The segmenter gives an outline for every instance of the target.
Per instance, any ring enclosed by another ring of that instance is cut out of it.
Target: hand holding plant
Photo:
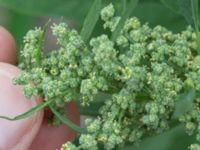
[[[34,115],[26,119],[21,120],[13,122],[6,120],[0,120],[0,150],[27,150],[25,149],[34,150],[48,150],[53,149],[60,148],[61,144],[66,141],[71,140],[75,137],[75,133],[64,125],[57,127],[53,127],[48,125],[48,121],[49,113],[46,111],[39,111]],[[23,96],[22,91],[20,86],[14,86],[12,83],[12,78],[19,74],[20,70],[15,66],[16,62],[16,51],[14,39],[12,37],[4,28],[0,27],[0,89],[0,114],[8,116],[15,116],[22,113],[27,110],[41,102],[43,99],[34,96],[33,101],[29,100]],[[73,103],[66,105],[66,109],[71,112],[69,116],[75,123],[79,123],[79,114]],[[53,138],[56,137],[56,139]]]
[[[136,17],[130,17],[132,12],[138,1],[138,0],[122,1],[107,5],[101,10],[104,0],[94,0],[82,26],[80,33],[76,30],[71,28],[64,22],[52,25],[51,30],[56,39],[59,47],[46,55],[43,51],[44,37],[46,29],[38,27],[33,30],[28,31],[24,39],[24,44],[23,48],[20,52],[20,61],[19,66],[23,71],[12,81],[16,85],[23,85],[23,94],[28,98],[34,100],[35,96],[40,96],[44,98],[43,102],[39,103],[27,111],[17,116],[2,115],[0,118],[15,121],[34,115],[39,111],[46,107],[50,109],[53,115],[51,117],[51,124],[65,124],[70,128],[76,131],[80,135],[73,141],[63,144],[61,150],[97,150],[101,149],[112,150],[122,150],[136,149],[139,144],[147,139],[159,135],[164,135],[168,132],[178,131],[179,127],[184,128],[186,134],[196,138],[183,146],[195,150],[200,150],[200,110],[199,112],[200,100],[199,94],[200,88],[200,56],[198,2],[197,0],[191,0],[177,1],[175,2],[162,0],[160,1],[168,7],[176,8],[186,19],[190,25],[179,33],[173,32],[160,25],[153,27],[147,23],[143,23]],[[73,101],[77,103],[81,114],[92,116],[85,121],[86,127],[82,128],[76,124],[70,119],[70,115],[65,113],[65,105]],[[102,31],[93,33],[97,20],[102,26]],[[166,142],[167,147],[171,144]]]

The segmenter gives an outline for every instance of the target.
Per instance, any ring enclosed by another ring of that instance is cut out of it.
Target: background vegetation
[[[88,11],[92,4],[93,0],[0,0],[0,24],[7,28],[13,35],[16,40],[18,49],[20,49],[20,44],[22,43],[23,37],[28,30],[37,26],[44,25],[49,18],[62,19],[62,18],[71,23],[76,29],[80,30]],[[195,26],[194,15],[192,13],[190,0],[140,0],[131,15],[139,18],[142,23],[148,22],[151,27],[159,24],[175,32],[178,32],[186,28],[187,25]],[[138,150],[160,150],[179,149],[184,150],[188,146],[194,141],[194,137],[189,137],[185,132],[182,126],[176,126],[169,131],[163,134],[159,135],[155,137],[147,137],[143,142],[134,149]],[[126,0],[103,0],[103,6],[111,2],[115,4],[119,11],[124,9],[123,4]],[[96,26],[92,34],[95,36],[102,32],[102,22],[98,21]],[[131,150],[134,148],[132,146],[126,148],[127,150]]]

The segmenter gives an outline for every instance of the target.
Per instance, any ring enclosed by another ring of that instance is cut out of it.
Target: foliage
[[[190,149],[195,150],[199,149],[200,135],[200,114],[199,107],[200,103],[199,94],[200,88],[199,84],[200,80],[200,57],[198,56],[199,46],[198,42],[199,40],[198,9],[197,1],[184,0],[184,2],[192,4],[187,6],[181,1],[169,1],[161,0],[161,2],[169,8],[176,9],[178,13],[182,14],[191,25],[181,32],[175,33],[165,28],[166,27],[172,28],[174,31],[178,31],[175,24],[162,23],[165,27],[159,25],[151,27],[158,23],[147,13],[140,14],[142,8],[148,10],[152,6],[161,12],[166,11],[161,3],[153,0],[149,1],[141,0],[135,10],[133,10],[138,1],[134,0],[127,1],[117,2],[113,6],[112,2],[101,10],[101,0],[95,0],[92,5],[91,1],[84,3],[83,7],[75,13],[70,13],[72,8],[75,8],[82,3],[78,0],[59,3],[52,1],[45,7],[45,1],[28,3],[0,0],[0,3],[11,8],[16,9],[18,4],[28,5],[22,12],[46,14],[53,3],[57,6],[51,11],[52,15],[61,15],[68,16],[84,26],[79,34],[76,30],[72,29],[65,23],[54,24],[51,28],[53,34],[57,39],[57,43],[61,47],[46,55],[42,52],[45,32],[45,28],[36,28],[28,32],[24,38],[24,46],[20,53],[22,60],[19,65],[23,71],[20,76],[15,78],[14,83],[24,85],[24,94],[28,97],[39,95],[44,97],[44,102],[25,113],[14,118],[0,117],[11,120],[16,120],[27,117],[36,111],[44,107],[48,106],[54,114],[53,123],[64,123],[74,130],[81,133],[78,145],[68,142],[62,146],[61,150],[98,149],[137,149],[137,145],[141,143],[155,143],[155,141],[169,141],[169,138],[179,135],[187,139],[187,135],[183,133],[182,124],[187,134],[196,136],[196,143],[192,144],[194,139],[185,143],[191,144]],[[82,114],[90,115],[95,118],[86,120],[86,129],[81,128],[74,124],[63,114],[64,104],[74,100],[78,104]],[[91,36],[95,30],[95,26],[98,22],[99,14],[103,23],[103,30],[97,31],[99,36]],[[150,24],[141,22],[137,17],[128,17],[132,14],[138,14],[142,20],[150,16]],[[186,24],[180,16],[172,15],[169,11],[171,20],[179,18],[181,25],[177,27],[184,27]],[[79,17],[83,18],[81,12],[86,12],[87,6],[92,6],[84,22]],[[32,11],[32,4],[41,4],[37,11]],[[63,9],[72,4],[68,11],[62,9],[56,10],[60,3]],[[168,149],[169,144],[164,142],[163,146],[158,149]],[[155,149],[155,146],[150,144],[151,149]],[[95,110],[94,113],[87,110]],[[163,15],[158,14],[163,18]]]
[[[11,9],[16,10],[19,12],[33,15],[38,15],[57,16],[66,16],[70,19],[72,19],[79,23],[82,22],[86,14],[88,9],[92,3],[92,0],[83,1],[81,0],[66,0],[68,1],[62,0],[58,0],[60,1],[54,0],[26,0],[28,1],[20,0],[14,0],[16,1],[10,0],[0,0],[0,4]],[[75,11],[75,13],[71,13],[74,11]]]

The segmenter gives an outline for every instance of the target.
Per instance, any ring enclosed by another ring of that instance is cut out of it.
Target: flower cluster
[[[115,41],[110,40],[110,36],[103,34],[90,40],[89,45],[86,44],[75,30],[71,29],[64,23],[56,24],[52,26],[52,32],[57,38],[57,42],[61,47],[57,50],[53,51],[46,56],[37,51],[42,48],[41,44],[43,31],[39,29],[29,31],[25,38],[25,45],[22,52],[23,60],[21,65],[23,70],[20,76],[14,80],[15,84],[19,84],[24,85],[24,94],[29,97],[36,95],[40,95],[44,97],[46,101],[54,100],[53,102],[55,109],[62,109],[65,103],[74,100],[80,100],[83,106],[88,105],[96,100],[95,97],[101,93],[105,93],[110,95],[108,99],[101,98],[104,103],[99,110],[99,115],[95,118],[86,120],[87,133],[81,134],[79,140],[79,145],[77,146],[69,142],[63,145],[62,150],[97,150],[100,146],[108,150],[121,147],[128,143],[137,143],[145,136],[163,132],[169,128],[175,111],[177,102],[180,94],[192,89],[199,93],[200,89],[200,58],[197,54],[196,49],[196,36],[191,27],[180,33],[175,34],[160,25],[152,28],[145,24],[142,25],[135,16],[126,20],[124,25]],[[179,117],[180,122],[184,123],[187,133],[192,134],[194,130],[198,130],[197,139],[200,143],[200,99],[196,96],[192,102],[192,108]],[[101,17],[105,22],[104,27],[109,28],[111,32],[115,31],[116,26],[120,20],[120,16],[115,16],[115,10],[111,3],[101,11]],[[193,144],[190,149],[197,149],[198,144]],[[38,55],[43,59],[37,61]]]

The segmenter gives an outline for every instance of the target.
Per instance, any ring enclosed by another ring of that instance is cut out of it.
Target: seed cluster
[[[78,147],[69,142],[63,145],[62,150],[97,150],[100,144],[105,150],[110,150],[118,147],[122,147],[126,144],[135,143],[139,142],[143,137],[161,133],[169,129],[173,119],[173,115],[176,110],[177,101],[181,101],[179,96],[183,93],[193,89],[196,93],[200,91],[200,58],[197,54],[196,36],[191,27],[180,33],[175,34],[160,25],[152,28],[147,24],[142,25],[136,17],[127,19],[116,41],[112,41],[108,35],[104,34],[91,39],[88,45],[83,41],[78,32],[70,28],[64,23],[56,24],[52,26],[52,31],[61,47],[45,56],[37,51],[42,48],[43,35],[43,31],[39,28],[29,31],[26,36],[24,41],[25,45],[21,53],[24,59],[20,65],[23,70],[19,77],[15,78],[14,83],[24,85],[24,93],[27,97],[31,97],[35,95],[40,95],[44,97],[46,102],[53,99],[53,106],[61,113],[65,103],[77,99],[81,102],[83,106],[88,105],[96,100],[95,97],[102,93],[108,94],[110,98],[102,99],[105,103],[99,110],[99,115],[95,118],[86,120],[87,133],[80,135]],[[191,109],[179,116],[178,120],[185,125],[186,131],[190,135],[197,130],[197,142],[200,142],[200,100],[197,94],[192,102],[191,100]],[[101,11],[101,19],[105,21],[104,28],[109,28],[112,33],[121,19],[119,16],[115,16],[115,10],[111,3]],[[196,150],[200,147],[197,143],[190,146],[191,150]]]

